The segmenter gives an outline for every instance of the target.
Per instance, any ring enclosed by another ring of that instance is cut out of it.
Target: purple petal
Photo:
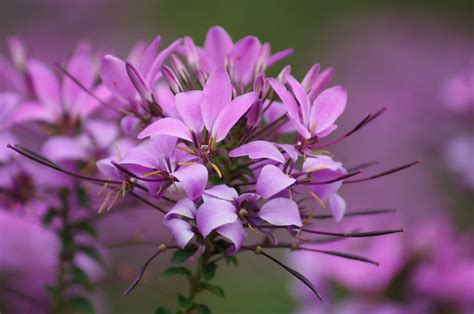
[[[265,141],[254,141],[243,145],[229,152],[229,157],[236,157],[247,156],[252,159],[257,159],[264,158],[274,160],[281,163],[285,163],[285,158],[275,146],[273,143]]]
[[[284,150],[293,161],[297,161],[298,157],[299,157],[299,153],[294,146],[295,145],[289,144],[276,144]]]
[[[317,63],[315,63],[306,74],[301,84],[305,91],[306,92],[308,93],[316,81],[319,75],[320,71],[320,65]]]
[[[100,75],[103,83],[112,93],[116,98],[125,103],[133,101],[136,95],[136,90],[132,84],[130,80],[126,70],[126,66],[124,61],[118,58],[111,55],[107,55],[103,57],[101,64]]]
[[[295,99],[291,93],[286,89],[284,85],[277,80],[273,78],[270,78],[270,84],[273,89],[280,98],[287,109],[288,114],[295,119],[299,121],[300,117],[299,116],[299,108],[297,103]]]
[[[21,104],[19,108],[14,113],[11,118],[11,123],[22,123],[30,121],[42,121],[50,123],[54,123],[56,119],[55,113],[50,111],[46,108],[40,104],[32,102],[27,102],[22,104]]]
[[[143,100],[149,103],[153,103],[153,98],[152,93],[146,84],[143,77],[135,67],[129,63],[126,63],[126,71],[129,78],[136,90],[140,95]]]
[[[296,98],[300,106],[300,110],[302,118],[302,122],[304,125],[308,125],[309,110],[310,108],[309,99],[304,89],[301,85],[294,77],[290,75],[286,75],[286,77],[287,81],[290,86],[292,91]]]
[[[267,64],[267,67],[269,67],[278,62],[288,57],[294,53],[294,49],[292,48],[288,48],[281,51],[277,52],[269,57]]]
[[[203,120],[201,114],[201,107],[202,95],[203,95],[202,91],[189,91],[182,93],[176,94],[175,98],[176,108],[182,119],[185,124],[196,134],[200,135],[203,128]]]
[[[95,66],[92,58],[90,46],[81,43],[76,49],[67,66],[67,71],[85,87],[89,89],[92,87],[95,77]],[[62,85],[62,92],[64,105],[71,109],[81,105],[78,101],[80,95],[85,93],[80,86],[73,81],[69,77],[65,76]]]
[[[276,198],[269,201],[262,206],[257,215],[260,218],[273,225],[278,226],[294,226],[301,227],[302,225],[300,214],[297,204],[293,201],[289,199],[285,198]]]
[[[233,71],[233,77],[237,83],[247,85],[253,77],[256,63],[261,49],[261,43],[256,37],[252,36],[248,36],[243,38],[236,42],[229,56],[232,61]]]
[[[139,58],[139,64],[133,63],[132,64],[136,65],[139,72],[146,76],[146,75],[151,68],[153,61],[156,57],[161,40],[161,36],[156,36],[154,39]]]
[[[202,117],[207,130],[211,131],[220,112],[230,103],[232,95],[232,87],[230,79],[227,73],[224,69],[220,68],[211,73],[204,87],[201,108]]]
[[[239,120],[250,108],[255,102],[258,96],[253,92],[251,92],[240,96],[236,98],[227,106],[221,109],[212,130],[212,136],[216,138],[216,142],[219,142],[224,139],[232,128]]]
[[[203,203],[198,209],[196,215],[196,220],[198,228],[203,237],[207,237],[212,231],[221,226],[237,221],[238,217],[236,213],[236,208],[230,202],[222,200],[216,199],[209,199],[208,201]]]
[[[171,91],[168,85],[164,83],[158,83],[153,91],[158,104],[162,108],[163,112],[167,117],[180,118],[180,117],[176,109],[175,100],[175,95]]]
[[[311,101],[315,101],[314,100],[319,94],[329,83],[332,79],[333,75],[333,68],[329,68],[321,72],[311,88],[311,89],[308,96],[310,100]]]
[[[213,198],[230,201],[230,202],[235,200],[238,196],[238,194],[236,190],[224,184],[220,184],[220,185],[213,186],[212,188],[208,189],[203,192],[203,199],[205,203],[209,199]]]
[[[211,71],[217,68],[224,66],[226,57],[229,53],[233,47],[233,43],[231,38],[223,28],[218,26],[213,26],[207,33],[204,45],[205,50],[207,55],[207,59],[210,61]]]
[[[84,128],[87,132],[93,139],[95,143],[98,147],[102,149],[106,149],[110,147],[115,140],[119,137],[119,130],[117,126],[114,122],[106,122],[103,120],[96,120],[88,119],[84,124]]]
[[[263,167],[257,179],[256,186],[256,192],[264,198],[268,198],[278,193],[288,187],[292,185],[296,180],[290,177],[283,173],[281,169],[273,165],[267,165]]]
[[[145,80],[148,86],[152,86],[152,85],[158,78],[161,72],[162,71],[160,71],[163,65],[166,60],[181,44],[182,39],[180,38],[179,38],[162,51],[160,52],[158,56],[153,63],[149,71],[145,77]]]
[[[61,101],[59,82],[57,76],[47,66],[40,62],[35,60],[30,60],[28,63],[28,71],[30,75],[33,85],[35,93],[39,101],[43,105],[53,110],[60,111]]]
[[[181,121],[174,118],[164,118],[156,121],[146,127],[143,131],[138,134],[138,138],[141,139],[148,137],[151,137],[159,135],[165,135],[177,137],[192,142],[192,136],[190,131],[186,125]]]
[[[323,91],[313,102],[310,114],[310,129],[314,130],[315,134],[323,131],[334,124],[337,119],[343,112],[345,108],[347,100],[347,93],[346,89],[340,86],[336,86]]]
[[[207,184],[208,178],[208,173],[207,169],[204,165],[200,164],[195,164],[181,167],[173,173],[173,176],[177,178],[185,191],[188,197],[195,200],[201,196]]]
[[[124,116],[120,121],[120,126],[123,131],[126,135],[128,135],[132,134],[141,121],[138,117],[132,116]]]
[[[165,221],[165,225],[169,230],[172,234],[176,241],[179,247],[184,248],[194,236],[194,232],[192,230],[192,226],[187,222],[179,218],[175,218]]]
[[[226,253],[229,255],[233,255],[237,253],[242,245],[247,235],[240,221],[236,221],[236,222],[228,224],[222,226],[217,228],[216,230],[219,234],[232,241],[233,245],[229,247]]]
[[[193,201],[187,198],[184,198],[177,202],[173,207],[164,217],[164,221],[165,223],[169,220],[175,218],[179,218],[180,216],[192,219],[194,219],[196,211],[196,207]]]
[[[320,155],[320,156],[308,158],[304,161],[302,168],[303,171],[308,172],[319,171],[317,170],[328,169],[334,171],[339,171],[343,169],[341,163],[333,160],[331,157],[324,155]]]
[[[109,157],[96,161],[96,165],[100,173],[103,174],[106,179],[111,179],[120,177],[119,172],[116,167],[112,164],[112,161],[116,162],[118,160],[114,157]]]
[[[337,222],[341,221],[344,216],[347,207],[346,202],[339,194],[335,193],[335,194],[330,197],[329,196],[328,203],[334,217],[335,221]]]

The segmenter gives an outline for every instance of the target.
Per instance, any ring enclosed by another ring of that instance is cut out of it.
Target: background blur
[[[422,164],[414,169],[355,187],[344,188],[342,192],[351,208],[376,207],[396,207],[398,211],[395,220],[407,230],[416,230],[417,225],[410,222],[429,219],[437,213],[444,212],[454,219],[457,229],[468,232],[474,229],[474,187],[464,183],[463,175],[453,171],[448,142],[462,134],[473,135],[472,108],[469,114],[452,113],[442,90],[450,78],[465,70],[472,68],[474,60],[473,8],[472,1],[200,1],[114,1],[110,0],[58,1],[21,0],[17,1],[2,1],[0,5],[0,27],[1,49],[5,49],[4,39],[15,33],[25,40],[32,56],[42,57],[51,62],[65,59],[80,39],[90,40],[95,47],[104,48],[124,56],[138,39],[150,39],[160,33],[167,44],[179,36],[191,35],[197,44],[202,44],[208,28],[214,25],[222,25],[234,39],[251,34],[271,43],[274,51],[293,46],[296,52],[288,61],[299,79],[314,62],[335,68],[334,84],[344,85],[349,91],[348,107],[339,124],[340,130],[347,130],[369,113],[386,106],[388,111],[373,124],[347,141],[338,144],[333,151],[337,159],[355,164],[370,160],[378,160],[386,168],[421,158]],[[220,301],[210,295],[206,301],[216,313],[289,313],[297,307],[292,299],[290,277],[275,266],[264,263],[251,253],[242,257],[238,268],[224,266],[219,273],[217,282],[226,289],[226,301]],[[110,279],[100,284],[111,313],[151,313],[157,304],[174,304],[176,291],[180,290],[180,280],[159,281],[157,274],[168,262],[167,256],[157,260],[141,285],[128,298],[121,295],[129,282],[115,278],[129,279],[154,248],[138,247],[109,250],[117,266]],[[383,271],[382,264],[377,271]]]

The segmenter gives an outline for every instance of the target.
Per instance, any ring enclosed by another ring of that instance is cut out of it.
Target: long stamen
[[[321,185],[328,184],[344,180],[345,179],[349,178],[356,175],[360,173],[362,171],[354,171],[356,172],[349,173],[335,178],[330,180],[318,182],[309,182],[306,180],[302,180],[297,182],[297,184],[308,185]]]
[[[403,229],[393,229],[378,231],[359,232],[339,233],[323,231],[314,230],[302,228],[301,231],[314,234],[327,235],[331,236],[344,237],[358,238],[369,237],[381,236],[395,233],[399,233],[403,232]]]
[[[383,214],[388,213],[392,213],[396,211],[396,209],[392,208],[389,208],[385,209],[371,209],[357,210],[349,211],[344,214],[344,217],[358,216],[371,215]],[[319,214],[321,215],[314,214],[311,214],[307,215],[302,215],[302,218],[323,219],[331,219],[334,217],[333,214]]]
[[[344,183],[355,183],[367,181],[378,178],[395,173],[403,170],[413,166],[421,162],[418,160],[401,166],[390,169],[374,175],[366,178],[364,178],[353,180],[344,181]]]

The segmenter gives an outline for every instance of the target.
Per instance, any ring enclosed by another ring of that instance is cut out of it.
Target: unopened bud
[[[175,94],[179,93],[183,91],[183,89],[177,77],[173,71],[172,69],[165,65],[164,65],[162,69],[162,74],[171,90],[174,94]]]

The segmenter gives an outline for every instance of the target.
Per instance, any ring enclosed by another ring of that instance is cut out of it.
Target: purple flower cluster
[[[318,295],[313,285],[302,275],[265,252],[267,248],[281,248],[303,250],[302,244],[319,240],[309,235],[327,235],[333,237],[370,237],[398,232],[402,230],[362,231],[343,233],[316,230],[313,226],[316,218],[332,218],[338,223],[346,215],[370,215],[390,211],[385,209],[346,210],[346,202],[339,192],[343,185],[375,179],[411,167],[415,162],[360,178],[355,177],[372,163],[345,168],[327,149],[358,131],[380,115],[385,109],[368,115],[352,129],[330,140],[324,139],[337,130],[336,121],[346,108],[347,90],[340,86],[329,87],[333,72],[331,68],[323,70],[315,63],[300,81],[292,73],[289,65],[283,67],[277,77],[268,76],[267,69],[291,54],[292,50],[288,49],[272,54],[270,45],[253,36],[244,37],[234,42],[221,27],[212,27],[207,34],[203,47],[197,46],[190,37],[180,38],[160,52],[161,37],[157,37],[147,46],[139,42],[125,60],[111,55],[101,56],[98,62],[90,47],[84,43],[79,45],[67,63],[57,63],[54,69],[37,60],[28,58],[21,45],[15,41],[11,44],[14,67],[6,63],[2,68],[12,86],[10,93],[1,94],[1,143],[48,168],[61,172],[60,178],[46,174],[33,186],[49,192],[65,186],[69,192],[59,191],[59,200],[64,206],[65,194],[74,205],[69,211],[77,214],[82,207],[93,208],[81,202],[81,195],[70,195],[82,179],[101,187],[96,193],[103,198],[98,213],[120,205],[119,199],[133,199],[163,213],[163,223],[173,236],[176,243],[162,244],[156,254],[145,264],[131,288],[135,286],[151,260],[167,249],[177,250],[177,256],[191,252],[194,259],[201,259],[199,274],[222,257],[229,260],[240,251],[251,250],[276,263],[294,275]],[[0,158],[9,166],[20,162],[2,148]],[[246,243],[249,232],[260,236],[260,241],[255,244]],[[324,252],[346,258],[361,259],[346,253]],[[193,302],[195,290],[190,296],[189,308],[203,308]],[[13,132],[19,126],[30,132],[18,135]],[[277,230],[286,230],[292,241],[282,242],[288,238]],[[192,287],[196,286],[196,276],[189,276]],[[92,188],[88,187],[85,193],[90,198]],[[15,192],[25,193],[21,185]]]

